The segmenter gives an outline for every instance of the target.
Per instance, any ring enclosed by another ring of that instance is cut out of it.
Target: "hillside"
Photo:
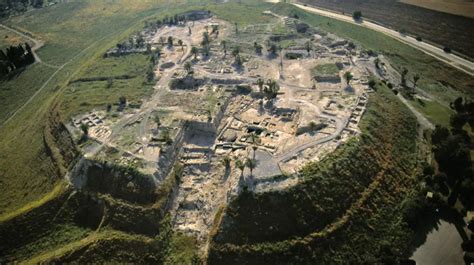
[[[400,223],[397,215],[405,199],[409,198],[415,185],[416,169],[416,126],[415,119],[387,88],[381,85],[369,103],[368,113],[362,120],[364,131],[359,140],[355,139],[338,150],[320,163],[307,165],[303,170],[301,176],[304,181],[299,185],[289,190],[258,195],[244,193],[227,208],[214,236],[209,258],[211,264],[232,264],[269,262],[275,264],[282,264],[292,262],[325,264],[330,261],[356,263],[362,260],[383,263],[384,253],[386,244],[394,257],[401,258],[409,252],[406,244],[413,236],[406,224]],[[398,231],[389,239],[379,237],[389,231]],[[378,231],[376,236],[369,231]]]

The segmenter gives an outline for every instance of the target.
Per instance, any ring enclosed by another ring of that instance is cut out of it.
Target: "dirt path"
[[[421,42],[410,36],[402,35],[398,32],[369,21],[355,22],[352,17],[314,7],[306,6],[301,4],[293,3],[293,5],[299,8],[313,13],[332,18],[377,31],[411,46],[419,50],[464,72],[472,76],[474,75],[474,62],[465,59],[453,54],[445,53],[442,49],[422,41]]]

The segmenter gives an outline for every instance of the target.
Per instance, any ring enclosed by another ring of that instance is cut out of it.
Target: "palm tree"
[[[250,176],[253,176],[253,171],[256,167],[256,160],[254,159],[247,158],[245,163],[246,167],[248,167],[250,171]]]
[[[190,75],[192,72],[192,64],[190,62],[186,62],[184,66],[184,68],[188,75]]]
[[[197,59],[198,49],[197,48],[193,46],[191,49],[191,53],[194,55],[194,59]]]
[[[415,94],[415,91],[416,85],[420,79],[422,77],[418,74],[415,74],[413,77],[413,94]]]
[[[347,71],[344,75],[344,77],[348,86],[350,86],[350,82],[353,78],[353,76],[351,72]]]
[[[406,84],[406,77],[408,73],[409,72],[407,68],[403,67],[402,69],[401,76],[401,83],[405,88]]]
[[[225,168],[227,171],[230,167],[230,164],[231,160],[228,156],[225,156],[221,161],[222,164]]]
[[[224,53],[224,58],[227,54],[227,42],[224,40],[221,41],[221,46],[223,47]]]
[[[161,127],[161,121],[158,115],[155,115],[154,118],[154,122],[156,123],[157,129],[160,125]]]
[[[307,41],[309,42],[306,42],[305,47],[308,54],[308,56],[309,56],[312,49],[312,45],[311,42]]]
[[[241,169],[241,175],[242,177],[246,166],[240,159],[238,159],[235,161],[235,165],[240,171]]]
[[[265,83],[263,79],[261,78],[260,77],[257,81],[257,85],[259,89],[260,94],[263,90],[263,87]]]
[[[232,55],[235,57],[239,56],[240,52],[240,48],[238,46],[236,47],[232,50]]]
[[[280,88],[278,84],[275,80],[269,79],[268,79],[264,88],[264,92],[269,100],[270,99],[276,98],[277,95]]]
[[[258,137],[253,131],[250,135],[252,145],[253,153],[253,159],[255,159],[255,151],[256,151],[258,147],[257,146]]]

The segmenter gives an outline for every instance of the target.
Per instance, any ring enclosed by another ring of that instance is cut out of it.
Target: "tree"
[[[232,51],[232,56],[236,57],[239,56],[240,52],[240,49],[237,45]]]
[[[231,159],[227,156],[225,156],[221,161],[222,165],[224,166],[226,170],[229,170],[230,169],[230,165]]]
[[[311,50],[312,52],[312,43],[308,41],[307,43],[306,41],[305,47],[308,54],[309,57]]]
[[[157,127],[157,128],[161,126],[161,121],[158,115],[155,115],[154,117],[154,121]]]
[[[161,45],[164,46],[165,38],[166,37],[160,36],[159,40]]]
[[[416,92],[414,91],[417,85],[417,83],[420,79],[422,77],[418,74],[415,74],[413,77],[413,92]]]
[[[265,83],[263,79],[262,78],[258,78],[260,79],[257,79],[257,85],[259,89],[260,94],[263,90],[264,85]]]
[[[276,56],[278,48],[276,44],[271,44],[269,50],[268,48],[269,55],[274,56]]]
[[[197,59],[198,49],[197,48],[193,46],[191,49],[191,53],[194,55],[194,59]]]
[[[184,68],[188,75],[191,75],[193,71],[192,68],[192,64],[190,62],[186,62],[184,66]]]
[[[353,19],[357,21],[361,20],[362,16],[362,12],[360,11],[354,11],[353,14]]]
[[[178,45],[181,46],[182,51],[184,51],[183,42],[180,38],[178,41]]]
[[[256,42],[254,42],[254,44],[255,52],[260,55],[261,53],[262,55],[262,49],[263,49],[262,45],[261,45]]]
[[[203,38],[201,42],[201,43],[202,46],[206,46],[210,43],[210,39],[209,34],[208,32],[203,32]]]
[[[237,159],[235,162],[235,166],[241,171],[241,175],[242,177],[246,166],[240,159]]]
[[[167,40],[167,43],[168,47],[173,47],[173,37],[171,36],[169,36]]]
[[[409,72],[407,68],[403,67],[401,73],[401,83],[403,87],[406,87],[406,77],[408,73]]]
[[[83,135],[87,137],[89,134],[89,126],[86,124],[81,124],[80,128],[83,133]]]
[[[227,54],[227,42],[224,40],[222,40],[221,43],[220,43],[223,49],[224,53],[224,58]]]
[[[268,79],[264,88],[264,92],[266,95],[267,99],[272,99],[277,97],[278,93],[280,88],[278,83],[274,80],[270,79],[269,80]]]
[[[250,175],[253,176],[253,171],[256,167],[257,164],[255,159],[253,159],[247,158],[245,164],[245,166],[249,168],[250,171]]]
[[[313,121],[312,120],[309,124],[309,127],[312,132],[316,130],[317,126],[317,124]]]
[[[344,79],[345,79],[348,86],[350,86],[350,83],[353,78],[353,76],[351,72],[347,71],[344,75]]]

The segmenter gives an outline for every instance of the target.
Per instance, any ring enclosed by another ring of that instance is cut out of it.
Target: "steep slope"
[[[397,209],[412,190],[414,186],[414,174],[417,168],[416,129],[416,121],[409,111],[386,87],[379,85],[377,93],[371,96],[367,113],[362,120],[363,133],[360,138],[353,140],[319,163],[306,166],[303,170],[301,176],[304,180],[301,184],[289,190],[278,192],[271,192],[259,195],[244,193],[229,205],[213,240],[209,258],[211,264],[226,264],[271,262],[276,264],[292,262],[324,264],[324,260],[333,262],[335,257],[346,258],[345,262],[375,261],[380,262],[385,247],[401,256],[406,250],[403,244],[409,233],[404,224],[400,221],[400,215]],[[395,231],[391,241],[382,244],[383,234]]]

